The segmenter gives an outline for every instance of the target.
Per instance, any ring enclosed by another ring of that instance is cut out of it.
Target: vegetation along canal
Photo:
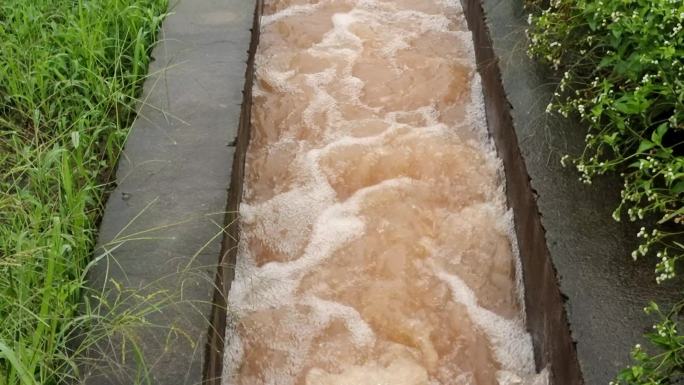
[[[252,138],[247,154],[236,273],[230,294],[224,384],[390,385],[544,384],[545,376],[536,374],[531,339],[525,329],[522,286],[511,215],[506,206],[502,166],[488,137],[479,77],[475,67],[472,39],[458,2],[451,0],[266,0],[262,20],[252,104]]]

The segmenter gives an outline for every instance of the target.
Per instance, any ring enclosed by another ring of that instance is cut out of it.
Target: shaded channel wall
[[[238,213],[239,205],[242,200],[245,165],[245,158],[250,138],[251,128],[252,87],[254,80],[254,62],[260,34],[260,20],[263,9],[263,0],[254,0],[255,7],[251,32],[251,40],[248,52],[248,57],[238,131],[234,143],[235,150],[232,166],[232,174],[228,195],[224,228],[224,235],[216,273],[214,294],[205,356],[204,377],[204,383],[208,385],[220,385],[222,372],[225,341],[225,334],[227,323],[227,295],[234,277],[234,268],[237,255],[237,247],[239,240]]]

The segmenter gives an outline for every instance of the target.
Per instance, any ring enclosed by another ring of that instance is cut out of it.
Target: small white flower
[[[569,158],[569,155],[564,155],[561,159],[560,161],[562,166],[562,167],[566,167],[567,164],[566,163]]]

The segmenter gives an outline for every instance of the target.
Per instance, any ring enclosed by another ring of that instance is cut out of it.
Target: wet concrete
[[[100,231],[97,255],[108,249],[112,253],[99,261],[92,274],[92,286],[99,289],[103,282],[109,290],[114,287],[111,280],[116,280],[126,289],[142,289],[139,293],[164,292],[175,304],[147,316],[150,326],[136,329],[137,338],[150,369],[151,384],[201,384],[206,335],[222,234],[235,138],[239,121],[254,2],[234,0],[182,0],[171,3],[171,14],[164,23],[159,43],[153,51],[149,77],[144,86],[143,103],[129,137],[117,171],[117,187],[109,198]],[[91,372],[87,382],[91,384],[129,384],[136,373],[131,368],[135,361],[131,356],[124,359],[117,349],[105,343],[99,346],[107,369]],[[119,242],[127,237],[146,239]]]
[[[567,297],[565,306],[580,365],[586,385],[607,384],[629,361],[629,350],[637,343],[643,343],[642,334],[651,327],[651,319],[641,311],[650,299],[657,299],[673,302],[676,298],[676,283],[660,286],[656,285],[653,271],[654,261],[647,258],[634,263],[629,256],[634,247],[639,226],[612,221],[611,214],[618,201],[620,181],[609,177],[596,180],[592,186],[582,185],[574,168],[561,168],[560,159],[565,153],[576,154],[583,148],[585,129],[575,121],[546,115],[545,110],[557,84],[549,72],[528,59],[525,50],[526,17],[521,0],[483,0],[491,35],[501,71],[505,90],[512,107],[512,117],[520,148],[534,189],[538,195],[537,201],[551,257],[559,279],[561,292]]]

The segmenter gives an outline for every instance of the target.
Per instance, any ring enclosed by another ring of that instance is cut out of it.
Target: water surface
[[[535,376],[531,339],[525,330],[517,259],[505,197],[500,162],[488,139],[479,76],[476,71],[471,38],[459,3],[433,0],[266,0],[256,64],[252,118],[252,138],[247,154],[245,189],[241,210],[241,234],[235,280],[229,298],[230,309],[224,385],[472,385],[541,383],[541,376]]]

